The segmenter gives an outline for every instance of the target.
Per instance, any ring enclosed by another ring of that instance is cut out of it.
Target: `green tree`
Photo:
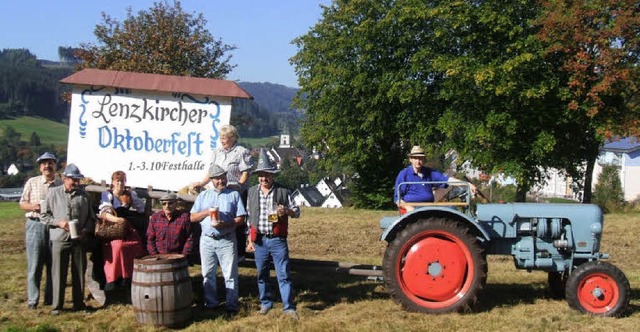
[[[640,136],[640,104],[638,99],[640,84],[640,13],[637,0],[594,0],[582,1],[548,0],[542,2],[546,14],[540,18],[539,38],[545,44],[545,60],[552,65],[561,86],[559,95],[569,117],[573,119],[570,127],[578,130],[579,134],[572,137],[573,151],[581,154],[581,160],[586,163],[584,187],[584,202],[591,201],[591,181],[594,165],[600,148],[606,140],[618,135],[623,136]]]
[[[286,187],[290,188],[292,191],[300,187],[301,184],[308,184],[309,178],[306,171],[305,171],[293,161],[289,159],[282,160],[282,163],[280,169],[281,171],[278,176],[277,179],[278,182]]]
[[[34,132],[32,132],[30,138],[30,145],[34,147],[37,147],[41,145],[41,141],[39,136]]]
[[[231,56],[226,53],[235,50],[235,46],[228,45],[213,36],[205,27],[207,21],[202,14],[192,14],[184,12],[180,1],[174,1],[171,5],[166,1],[154,2],[153,8],[139,12],[134,16],[130,7],[127,13],[127,18],[121,23],[107,14],[102,12],[103,22],[97,25],[94,31],[98,44],[82,43],[78,56],[83,62],[82,67],[161,74],[213,78],[224,78],[235,66],[230,63]]]
[[[624,205],[624,195],[617,166],[607,165],[602,167],[602,171],[598,177],[598,181],[593,194],[593,202],[599,206],[600,206],[604,213],[614,212],[619,211]]]
[[[541,7],[524,0],[510,1],[378,1],[336,1],[324,10],[322,20],[305,35],[294,40],[300,51],[291,60],[297,71],[301,88],[296,103],[308,113],[302,132],[308,146],[318,146],[329,159],[354,168],[359,176],[352,187],[354,204],[379,208],[390,201],[394,177],[405,163],[407,150],[414,144],[424,145],[432,155],[454,148],[459,154],[459,161],[469,160],[488,173],[505,172],[519,180],[518,199],[523,202],[530,185],[544,178],[546,167],[569,164],[559,150],[564,122],[557,100],[553,72],[543,61],[541,43],[534,37],[537,31],[531,23],[541,14]]]

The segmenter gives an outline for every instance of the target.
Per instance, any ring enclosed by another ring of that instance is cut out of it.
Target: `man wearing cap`
[[[212,164],[209,169],[208,174],[212,184],[212,188],[202,192],[198,195],[191,210],[191,222],[200,222],[202,230],[200,241],[201,264],[203,279],[204,307],[212,309],[218,307],[218,302],[216,282],[216,272],[219,264],[225,281],[226,295],[226,309],[228,314],[235,314],[239,311],[238,272],[237,240],[235,230],[238,226],[244,224],[246,212],[239,192],[227,188],[227,171],[217,165]]]
[[[434,202],[433,187],[446,187],[446,182],[461,182],[460,180],[448,176],[428,167],[424,166],[425,160],[425,150],[419,146],[413,146],[408,156],[410,161],[410,165],[399,173],[396,179],[394,193],[394,200],[400,209],[404,208],[407,212],[415,209],[410,205],[406,205],[403,203],[416,202]],[[405,184],[397,188],[403,182],[424,182],[424,184]],[[475,193],[475,186],[470,183],[471,191]],[[444,182],[439,184],[430,184],[426,182]]]
[[[34,310],[37,306],[39,301],[40,289],[43,268],[46,267],[45,291],[44,304],[50,306],[52,299],[51,260],[51,254],[49,242],[49,232],[47,226],[40,222],[40,215],[45,209],[44,203],[47,197],[50,188],[62,185],[62,180],[55,174],[57,158],[51,152],[46,152],[36,159],[41,175],[28,179],[24,186],[23,192],[19,204],[20,208],[26,211],[25,217],[26,217],[25,245],[27,258],[27,276],[28,308]]]
[[[250,225],[250,238],[248,242],[247,251],[255,251],[254,255],[258,277],[258,286],[260,301],[260,314],[267,314],[273,307],[272,293],[269,275],[269,256],[272,256],[283,306],[284,313],[297,320],[298,316],[294,299],[289,268],[289,252],[287,240],[288,230],[288,217],[295,218],[300,217],[300,210],[291,199],[290,190],[274,182],[274,175],[279,171],[267,155],[266,150],[261,149],[257,168],[253,173],[257,173],[259,184],[250,188],[248,194],[248,218]]]
[[[69,262],[71,257],[72,286],[73,310],[85,310],[84,297],[84,274],[86,259],[81,241],[94,232],[95,222],[95,216],[86,193],[79,185],[80,179],[84,178],[77,166],[73,164],[68,164],[63,173],[63,185],[50,190],[46,203],[46,211],[42,214],[41,221],[49,227],[52,255],[53,299],[51,314],[56,315],[62,310]]]
[[[194,243],[193,232],[188,212],[177,210],[178,196],[174,193],[168,193],[159,198],[162,205],[162,210],[154,213],[150,218],[147,230],[147,250],[149,254],[181,254],[187,256],[191,255]]]

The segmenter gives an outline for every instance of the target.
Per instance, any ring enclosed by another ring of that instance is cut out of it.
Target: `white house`
[[[601,148],[601,153],[595,165],[593,175],[593,179],[594,189],[604,165],[612,165],[618,167],[625,201],[632,201],[638,199],[640,195],[640,142],[635,138],[624,138],[619,140],[609,142]]]
[[[292,199],[296,205],[301,206],[320,206],[325,199],[325,197],[318,191],[316,187],[307,185],[303,185],[292,193]]]
[[[307,206],[327,208],[339,208],[343,207],[344,199],[344,193],[347,189],[344,185],[344,180],[339,177],[332,181],[328,178],[321,179],[316,186],[303,185],[292,193],[292,200],[299,206]]]
[[[335,188],[335,184],[327,178],[323,178],[317,183],[316,187],[321,194],[325,197],[329,195]]]
[[[570,198],[576,196],[571,187],[571,183],[574,182],[570,176],[566,176],[556,169],[549,169],[546,173],[547,177],[546,181],[543,185],[537,184],[530,190],[544,197],[557,197]]]
[[[326,198],[320,207],[325,208],[341,208],[343,207],[341,198],[339,198],[339,194],[336,192],[331,192]]]

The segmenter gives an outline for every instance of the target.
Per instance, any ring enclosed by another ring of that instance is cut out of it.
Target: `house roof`
[[[273,149],[281,159],[281,160],[290,159],[292,160],[298,157],[302,157],[304,155],[298,149],[294,148],[284,148],[276,147],[278,148],[273,148]]]
[[[239,86],[236,82],[232,81],[219,79],[201,78],[167,75],[140,73],[94,69],[84,69],[69,76],[61,80],[61,83],[81,85],[99,86],[103,86],[153,91],[187,93],[208,96],[214,96],[253,99],[251,95]]]
[[[604,145],[601,149],[602,151],[615,152],[628,153],[633,152],[640,149],[640,139],[633,137],[627,137],[619,139],[610,141]]]
[[[302,187],[296,190],[307,200],[311,206],[319,206],[324,202],[325,198],[318,190],[318,189],[312,186]]]

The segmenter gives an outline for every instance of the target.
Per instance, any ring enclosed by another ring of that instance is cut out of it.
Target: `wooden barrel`
[[[131,291],[132,302],[138,323],[160,326],[174,327],[186,325],[192,317],[191,307],[193,300],[192,287],[188,271],[188,262],[185,256],[177,254],[162,254],[147,256],[134,260],[134,266]]]

